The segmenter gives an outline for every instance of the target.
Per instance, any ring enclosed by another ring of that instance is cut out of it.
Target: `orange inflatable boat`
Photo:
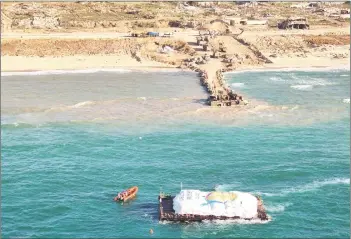
[[[134,186],[126,190],[119,193],[118,194],[114,199],[114,201],[118,201],[125,202],[136,196],[136,195],[138,191],[138,187],[136,186]]]

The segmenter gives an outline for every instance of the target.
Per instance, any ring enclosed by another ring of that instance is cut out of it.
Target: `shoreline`
[[[344,64],[339,64],[341,65],[329,66],[322,66],[318,65],[312,66],[314,65],[308,66],[296,66],[288,67],[284,66],[276,67],[260,67],[258,66],[252,69],[240,69],[233,71],[224,72],[223,75],[230,74],[236,74],[250,72],[274,72],[278,70],[283,71],[316,71],[318,68],[318,71],[342,70],[350,70],[350,65]]]
[[[121,73],[138,72],[175,72],[179,71],[192,72],[187,69],[181,69],[174,67],[150,67],[146,66],[144,67],[124,67],[106,68],[100,67],[102,68],[93,68],[71,69],[64,69],[42,70],[29,70],[7,71],[1,71],[1,76],[23,76],[28,75],[26,76],[33,75],[50,75],[73,74],[84,74],[102,72],[117,72]]]
[[[105,67],[89,68],[91,67],[65,69],[61,68],[43,69],[38,68],[38,69],[9,70],[3,70],[1,66],[1,76],[8,76],[41,75],[49,75],[72,74],[78,74],[104,72],[117,72],[121,73],[136,72],[191,72],[195,73],[194,71],[189,69],[179,68],[175,66],[156,66],[141,65],[137,66],[123,66]],[[313,65],[305,66],[293,66],[289,67],[283,66],[270,66],[268,64],[264,66],[257,65],[255,66],[250,66],[250,68],[247,66],[230,71],[224,72],[223,75],[232,74],[236,74],[250,72],[273,72],[278,70],[283,71],[315,71],[346,70],[350,70],[350,65],[346,64],[341,64],[330,66]]]
[[[39,57],[41,56],[1,56],[1,75],[8,75],[12,73],[22,74],[34,72],[51,72],[61,74],[61,72],[69,72],[76,73],[87,71],[145,71],[149,72],[162,71],[173,71],[178,68],[175,66],[157,62],[152,60],[144,59],[140,62],[127,55],[79,55],[55,57],[49,56]]]

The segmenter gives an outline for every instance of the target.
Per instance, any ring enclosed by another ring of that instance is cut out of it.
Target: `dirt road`
[[[1,39],[46,39],[50,38],[67,39],[103,39],[121,37],[129,37],[131,33],[106,32],[101,32],[95,31],[93,32],[82,32],[60,33],[36,33],[14,32],[10,32],[1,34]],[[350,27],[326,27],[324,28],[319,28],[307,30],[288,30],[266,29],[245,29],[243,35],[248,37],[261,36],[288,35],[299,35],[303,34],[310,35],[317,35],[321,34],[341,32],[345,34],[350,34]],[[181,38],[186,41],[190,39],[198,34],[198,30],[185,30],[183,31],[175,32],[173,37],[177,38]],[[173,32],[172,27],[167,31]]]

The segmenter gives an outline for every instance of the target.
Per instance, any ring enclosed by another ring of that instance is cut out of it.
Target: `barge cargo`
[[[241,217],[237,215],[233,216],[223,215],[212,215],[204,213],[178,213],[175,211],[174,202],[176,197],[170,195],[166,196],[161,193],[158,198],[159,202],[159,221],[187,222],[200,222],[206,220],[235,220],[239,219],[250,220],[257,220],[266,221],[269,219],[262,202],[261,198],[254,196],[257,200],[257,213],[255,213],[255,216],[247,217]]]

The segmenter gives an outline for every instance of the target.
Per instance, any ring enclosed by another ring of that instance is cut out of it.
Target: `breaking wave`
[[[299,109],[299,105],[296,105],[289,110],[293,111]]]
[[[286,72],[295,71],[314,72],[316,71],[321,72],[329,71],[336,72],[341,71],[350,70],[350,66],[348,65],[339,65],[341,66],[325,67],[300,67],[302,68],[297,67],[293,68],[294,67],[288,68],[270,68],[252,69],[242,70],[238,70],[231,72],[227,72],[224,74],[236,74],[250,72]]]
[[[328,180],[320,181],[315,181],[311,183],[300,186],[294,187],[287,189],[280,191],[282,192],[276,193],[272,193],[256,192],[257,194],[266,196],[270,197],[279,196],[285,196],[291,194],[308,192],[317,190],[322,187],[330,185],[334,185],[341,184],[349,185],[350,183],[350,178],[333,178]]]
[[[346,98],[348,99],[343,99],[343,103],[347,103],[350,104],[350,98]]]
[[[246,85],[243,83],[232,83],[231,86],[235,88],[242,88]]]
[[[94,104],[94,102],[90,101],[82,101],[84,102],[80,102],[74,105],[70,106],[67,107],[74,108],[81,108],[81,107]]]
[[[89,101],[84,101],[73,105],[63,106],[58,106],[52,107],[46,110],[45,111],[45,112],[58,111],[62,111],[72,109],[76,109],[91,105],[97,104],[97,102]]]
[[[289,74],[289,78],[282,78],[277,76],[273,76],[268,79],[275,82],[281,82],[288,83],[292,84],[291,88],[298,88],[301,86],[307,86],[307,85],[312,87],[315,86],[324,86],[335,85],[338,83],[336,82],[330,82],[324,79],[307,76],[308,77],[300,77],[293,74]]]
[[[307,79],[302,79],[298,80],[299,85],[300,84],[304,84],[308,85],[309,84],[315,86],[324,86],[335,85],[338,83],[334,82],[329,82],[323,79],[315,78],[311,77],[307,77]]]
[[[1,128],[4,129],[10,128],[8,129],[15,128],[20,128],[18,129],[27,128],[40,127],[44,125],[45,124],[35,124],[27,123],[17,122],[9,123],[5,122],[1,122]]]
[[[299,90],[310,90],[314,87],[311,85],[293,85],[289,87],[291,87],[291,88]]]
[[[286,81],[282,79],[283,78],[277,77],[270,77],[269,79],[273,81],[280,82]]]
[[[30,71],[24,72],[26,71],[12,72],[1,72],[1,76],[21,76],[40,75],[48,75],[67,74],[85,74],[89,73],[106,72],[118,72],[122,73],[127,72],[131,72],[131,70],[123,69],[103,68],[99,68],[101,69],[93,69],[73,70],[58,70],[38,71]]]

